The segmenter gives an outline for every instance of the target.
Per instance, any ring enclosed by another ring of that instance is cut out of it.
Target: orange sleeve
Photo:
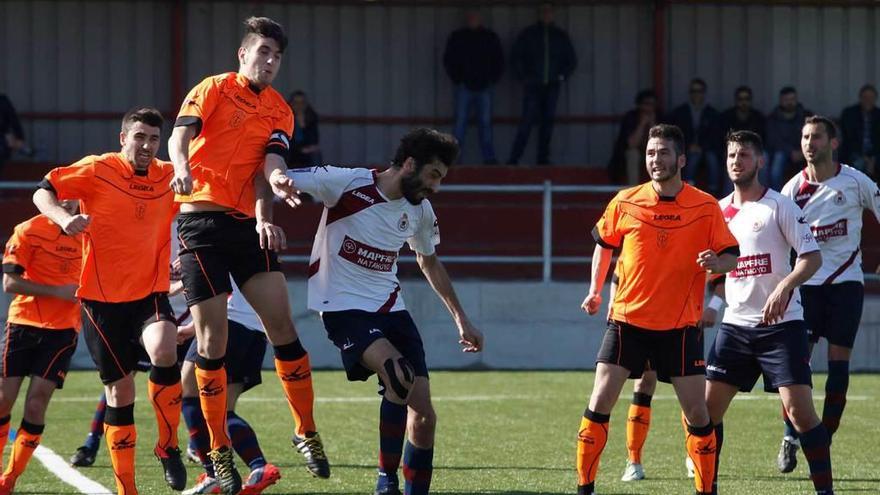
[[[615,249],[620,247],[622,240],[622,235],[618,228],[620,215],[618,198],[616,195],[609,204],[594,228],[592,234],[595,241],[603,247],[609,249]]]
[[[8,240],[6,244],[2,262],[3,273],[15,273],[19,274],[24,273],[31,259],[32,251],[31,247],[19,226],[15,228],[13,234]]]
[[[50,171],[45,177],[44,182],[48,182],[51,186],[59,200],[74,199],[85,199],[90,195],[93,189],[93,180],[95,176],[94,157],[87,157],[69,166],[56,168]]]
[[[219,100],[220,89],[215,77],[212,76],[205,79],[193,88],[185,98],[183,102],[177,117],[178,121],[182,118],[194,118],[199,119],[203,122],[208,119],[216,107]]]
[[[713,218],[710,249],[720,256],[726,252],[739,256],[739,251],[738,242],[729,229],[727,224],[724,219],[721,209],[717,207],[712,207]]]

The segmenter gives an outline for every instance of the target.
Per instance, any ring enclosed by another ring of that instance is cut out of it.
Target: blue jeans
[[[560,84],[550,84],[546,85],[538,84],[528,84],[524,87],[523,104],[523,112],[522,119],[519,125],[511,152],[509,162],[514,164],[519,161],[527,144],[531,129],[536,121],[539,125],[539,131],[537,153],[537,164],[549,164],[549,147],[551,139]]]
[[[469,89],[463,84],[458,84],[455,90],[455,121],[453,133],[461,148],[463,148],[467,129],[468,119],[472,107],[475,113],[478,127],[481,151],[484,162],[496,160],[493,143],[492,122],[492,109],[493,91],[491,87],[481,91],[474,91]]]
[[[779,191],[785,183],[785,174],[791,162],[790,157],[790,153],[785,151],[771,151],[770,153],[761,179],[763,183],[774,190]]]
[[[729,182],[725,172],[722,167],[717,154],[706,150],[700,151],[688,151],[686,154],[686,165],[682,172],[683,179],[689,182],[693,182],[697,175],[701,161],[702,161],[706,169],[706,181],[708,192],[716,196],[720,196],[725,190],[725,182]]]

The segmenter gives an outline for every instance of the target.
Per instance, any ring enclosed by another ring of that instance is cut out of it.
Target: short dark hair
[[[244,21],[245,29],[245,33],[240,44],[243,48],[249,43],[253,37],[260,37],[269,38],[275,40],[279,47],[281,52],[285,51],[288,43],[288,39],[281,25],[272,19],[265,17],[257,17],[253,16],[248,18]]]
[[[804,125],[811,124],[817,125],[821,124],[825,127],[827,135],[831,140],[837,137],[836,127],[833,121],[829,118],[824,116],[818,115],[813,115],[806,118]]]
[[[738,131],[730,131],[726,137],[726,144],[735,143],[743,145],[748,145],[753,148],[757,155],[762,155],[764,150],[763,146],[763,142],[759,134],[748,130],[740,130]]]
[[[676,158],[684,152],[684,136],[680,128],[674,125],[668,124],[659,124],[650,128],[648,135],[649,138],[656,138],[672,140],[674,144],[676,154]]]
[[[648,99],[652,99],[656,100],[657,98],[656,93],[651,89],[643,89],[637,93],[635,100],[635,104],[638,105]]]
[[[696,84],[700,86],[704,91],[707,89],[707,85],[705,81],[700,78],[696,77],[691,80],[690,85],[692,86]]]
[[[859,95],[863,94],[865,91],[869,91],[875,94],[875,98],[878,94],[877,90],[875,86],[871,84],[864,84],[860,89],[859,91]]]
[[[419,128],[412,130],[402,137],[391,165],[399,169],[409,157],[413,158],[416,164],[417,171],[427,163],[438,160],[448,167],[453,165],[459,154],[459,144],[452,135],[440,132],[434,129],[426,128]]]
[[[121,129],[123,133],[127,131],[131,124],[137,122],[141,122],[149,126],[161,128],[164,122],[164,119],[160,111],[152,107],[136,107],[127,111],[122,120]]]
[[[779,96],[783,96],[789,94],[796,94],[797,92],[794,86],[785,86],[785,87],[781,88],[779,92]]]
[[[749,86],[743,85],[736,87],[734,94],[735,98],[739,93],[744,92],[748,93],[750,97],[753,95],[752,89]]]

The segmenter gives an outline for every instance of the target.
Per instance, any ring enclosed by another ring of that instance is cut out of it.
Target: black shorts
[[[140,342],[142,331],[147,325],[160,321],[166,321],[176,325],[176,319],[166,293],[153,293],[142,299],[128,302],[114,303],[86,300],[82,300],[83,335],[92,358],[98,368],[103,383],[107,384],[117,381],[135,370],[144,369],[138,363],[142,360],[145,353]]]
[[[73,355],[77,345],[78,333],[73,329],[46,329],[20,324],[8,323],[5,330],[0,337],[0,349],[2,349],[2,362],[0,368],[3,377],[16,377],[37,376],[56,383],[58,389],[62,388]]]
[[[180,242],[181,273],[187,305],[191,306],[222,293],[231,293],[230,275],[240,289],[254,274],[281,270],[277,255],[274,251],[259,248],[259,235],[256,230],[256,219],[245,217],[235,212],[199,212],[195,213],[181,213],[178,217],[178,235]]]
[[[674,377],[705,374],[705,364],[703,346],[703,330],[697,327],[687,327],[661,331],[645,329],[614,321],[609,321],[607,330],[597,357],[597,362],[619,365],[629,370],[631,377],[640,377],[646,369],[656,371],[659,380],[668,383]]]
[[[809,349],[805,325],[803,321],[797,320],[766,327],[745,327],[724,323],[720,326],[709,352],[707,363],[707,378],[739,387],[741,391],[748,392],[752,390],[759,376],[763,375],[764,389],[769,392],[777,392],[779,387],[793,385],[805,385],[812,386]]]
[[[804,317],[810,342],[815,343],[822,337],[827,338],[828,343],[852,349],[862,316],[864,297],[864,288],[863,283],[852,281],[835,284],[812,286],[804,286],[800,288],[804,313]]]
[[[229,320],[226,353],[224,360],[227,377],[227,384],[240,383],[244,385],[244,391],[260,384],[262,367],[267,345],[267,339],[263,331],[255,331],[233,320]],[[197,355],[197,340],[192,338],[185,360],[191,362],[195,362]]]
[[[370,344],[379,339],[385,338],[412,364],[416,376],[428,377],[423,344],[417,328],[408,311],[396,311],[388,313],[377,313],[360,310],[347,310],[343,311],[323,312],[321,316],[329,339],[340,349],[343,363],[349,381],[365,381],[375,372],[361,365],[361,356]]]

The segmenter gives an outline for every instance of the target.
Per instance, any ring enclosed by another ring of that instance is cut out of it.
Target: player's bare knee
[[[177,364],[177,358],[176,347],[166,348],[169,346],[157,346],[149,351],[151,365],[162,367],[168,367]]]
[[[397,358],[388,358],[383,364],[383,381],[386,386],[385,396],[392,402],[403,404],[407,403],[415,381],[415,373],[411,363],[405,358],[399,357]]]

